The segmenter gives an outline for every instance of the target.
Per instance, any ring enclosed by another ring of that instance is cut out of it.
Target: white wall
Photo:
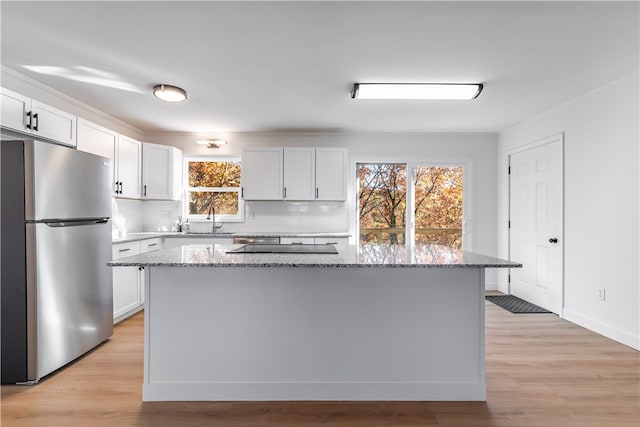
[[[564,131],[565,214],[564,223],[565,264],[564,277],[564,308],[563,315],[566,319],[640,350],[639,233],[639,142],[640,138],[639,77],[637,72],[526,122],[498,133],[498,256],[507,257],[508,234],[505,226],[508,215],[508,203],[507,150]],[[507,290],[506,275],[500,272],[498,284],[500,290]],[[598,288],[606,288],[606,301],[599,301],[596,293]]]
[[[351,175],[348,190],[349,198],[344,206],[337,204],[326,204],[324,214],[330,215],[321,223],[315,220],[321,215],[315,201],[302,205],[286,202],[250,202],[246,213],[247,221],[242,224],[226,224],[225,231],[254,231],[266,226],[275,231],[347,231],[355,237],[355,162],[371,161],[424,162],[465,162],[468,166],[465,184],[471,188],[471,199],[468,206],[471,213],[465,232],[470,236],[468,250],[494,256],[496,255],[496,134],[484,134],[356,133],[325,132],[282,132],[278,133],[242,133],[231,135],[201,135],[186,133],[145,133],[145,141],[175,146],[182,150],[185,155],[211,154],[226,156],[240,156],[243,147],[271,146],[286,147],[345,147],[349,150]],[[228,139],[229,145],[219,149],[210,149],[196,144],[196,140],[203,137],[222,137]],[[496,285],[496,272],[490,269],[487,273],[487,287],[493,289]],[[295,224],[291,223],[291,214],[295,215]],[[308,230],[315,226],[321,230]],[[255,213],[255,218],[251,218],[251,212]]]

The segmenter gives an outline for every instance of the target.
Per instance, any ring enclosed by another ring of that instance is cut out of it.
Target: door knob
[[[558,238],[550,238],[549,241],[549,243],[556,244],[558,243]]]

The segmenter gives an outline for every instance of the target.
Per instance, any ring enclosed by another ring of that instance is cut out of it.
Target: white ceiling
[[[146,131],[233,132],[304,130],[411,132],[496,132],[541,113],[639,69],[639,2],[296,2],[10,2],[1,2],[1,64]],[[481,82],[486,86],[478,99],[471,101],[369,101],[349,99],[353,82]],[[189,91],[188,101],[177,104],[163,103],[152,96],[151,89],[157,82],[178,85]]]

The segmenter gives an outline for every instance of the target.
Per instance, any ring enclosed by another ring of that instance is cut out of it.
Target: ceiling
[[[303,130],[398,132],[498,132],[640,69],[639,2],[346,2],[28,2],[1,2],[1,64],[148,132],[174,131],[222,133]],[[485,88],[479,98],[471,101],[378,101],[352,100],[349,93],[354,82],[482,82]],[[188,90],[188,101],[176,104],[165,103],[151,96],[151,87],[159,83],[178,85]]]

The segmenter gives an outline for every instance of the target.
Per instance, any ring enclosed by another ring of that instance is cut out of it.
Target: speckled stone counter
[[[211,238],[226,239],[238,237],[244,237],[248,238],[259,237],[308,237],[329,238],[333,237],[338,238],[349,238],[351,234],[341,233],[311,233],[289,232],[229,232],[207,233],[188,233],[166,232],[135,232],[111,239],[113,244],[117,244],[156,238],[187,238],[194,239],[194,243],[197,243],[198,239]]]
[[[486,400],[484,353],[484,268],[516,267],[520,265],[490,257],[434,246],[401,247],[397,246],[352,246],[335,255],[227,254],[227,250],[240,245],[191,245],[113,261],[112,266],[142,266],[145,274],[145,339],[143,401],[382,400]]]
[[[410,247],[391,245],[376,245],[350,246],[342,253],[336,255],[324,254],[236,254],[227,252],[242,245],[215,244],[200,245],[194,244],[125,258],[109,263],[113,266],[172,267],[305,267],[346,268],[350,267],[365,268],[369,267],[402,268],[492,268],[521,267],[521,264],[514,263],[496,258],[436,245],[422,245]]]

